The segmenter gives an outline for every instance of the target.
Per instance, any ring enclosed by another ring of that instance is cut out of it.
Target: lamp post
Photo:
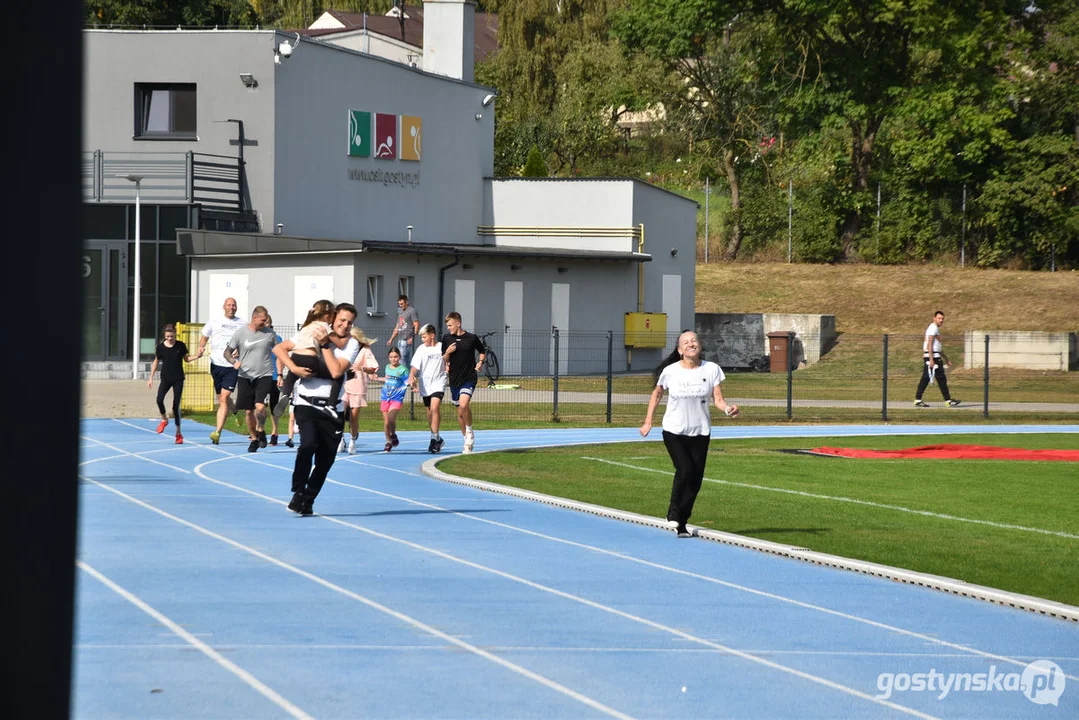
[[[135,252],[133,273],[134,281],[134,299],[132,333],[132,380],[138,380],[138,365],[140,353],[140,321],[141,275],[141,182],[145,176],[129,174],[121,177],[135,183],[135,229],[134,244]]]

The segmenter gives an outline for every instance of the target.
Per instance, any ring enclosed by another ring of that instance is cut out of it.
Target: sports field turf
[[[812,549],[817,551],[911,569],[1079,606],[1079,468],[1076,463],[984,460],[854,460],[813,456],[785,451],[823,446],[899,449],[947,442],[1025,448],[1076,449],[1077,436],[1065,434],[878,437],[791,439],[712,440],[706,477],[690,524]],[[446,472],[657,517],[665,516],[673,469],[656,430],[653,443],[572,446],[452,457],[438,464]]]

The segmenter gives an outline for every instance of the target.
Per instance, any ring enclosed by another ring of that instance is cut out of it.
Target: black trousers
[[[947,383],[944,367],[940,358],[935,358],[935,381],[939,387],[944,400],[947,401],[951,399]],[[923,362],[923,372],[916,393],[916,399],[921,400],[924,393],[930,382],[929,361],[926,357]]]
[[[292,493],[303,493],[308,500],[313,501],[318,495],[337,456],[337,447],[341,439],[344,425],[342,415],[338,413],[332,415],[322,409],[304,405],[294,406],[294,415],[300,434],[300,444],[297,452],[292,479]]]
[[[166,381],[162,379],[159,385],[156,400],[160,414],[164,416],[166,413],[164,402],[164,398],[167,392],[171,389],[173,393],[172,398],[172,407],[176,428],[180,427],[181,414],[180,409],[184,383],[184,379]]]
[[[675,468],[667,519],[683,524],[688,522],[703,481],[710,439],[710,435],[694,436],[681,435],[663,431],[663,441]]]

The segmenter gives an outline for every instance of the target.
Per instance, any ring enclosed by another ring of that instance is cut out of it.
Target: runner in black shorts
[[[477,336],[462,329],[460,313],[450,312],[445,319],[448,332],[443,336],[441,344],[452,400],[458,406],[457,417],[464,438],[463,453],[471,453],[474,446],[474,435],[472,424],[471,398],[477,384],[478,372],[482,367],[486,357],[485,348]]]

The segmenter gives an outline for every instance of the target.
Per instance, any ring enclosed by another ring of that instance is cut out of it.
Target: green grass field
[[[957,579],[1079,606],[1079,476],[1076,463],[1052,462],[914,460],[848,460],[780,452],[828,445],[892,450],[941,443],[942,437],[931,436],[734,440],[712,441],[705,483],[690,524]],[[446,472],[657,517],[665,516],[673,469],[661,441],[645,443],[578,446],[451,457],[438,464]],[[1029,448],[1076,449],[1079,438],[1070,434],[948,436],[945,442]]]

